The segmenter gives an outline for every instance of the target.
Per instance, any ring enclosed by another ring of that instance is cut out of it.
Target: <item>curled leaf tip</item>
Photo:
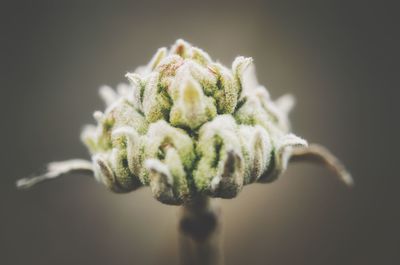
[[[17,181],[16,185],[18,189],[28,189],[41,182],[57,178],[63,175],[75,172],[80,173],[89,173],[91,176],[93,173],[93,164],[89,161],[78,159],[73,159],[65,161],[57,162],[53,162],[48,164],[46,173],[42,175],[36,176],[29,178],[23,178]]]
[[[349,187],[354,187],[354,180],[349,172],[338,158],[325,147],[318,144],[312,144],[307,147],[297,148],[292,151],[291,157],[291,161],[298,162],[296,161],[312,162],[324,165],[333,172],[334,172],[339,179],[345,184]]]

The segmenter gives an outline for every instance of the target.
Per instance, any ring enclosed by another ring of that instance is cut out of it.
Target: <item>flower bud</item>
[[[68,161],[55,167],[49,168],[49,172],[32,180],[21,179],[20,186],[30,186],[42,180],[56,177],[70,170],[91,170],[97,180],[116,192],[127,192],[143,186],[150,186],[153,196],[163,203],[177,205],[188,202],[193,198],[200,195],[225,198],[235,197],[245,185],[255,182],[270,182],[286,170],[287,164],[295,149],[307,147],[307,142],[291,133],[288,115],[294,104],[294,97],[287,94],[276,101],[272,100],[266,88],[258,84],[252,58],[238,57],[233,61],[231,69],[219,63],[214,62],[206,52],[182,40],[178,40],[170,49],[160,47],[146,66],[138,67],[135,72],[125,74],[130,84],[119,84],[116,91],[107,86],[101,87],[99,93],[106,105],[105,112],[96,111],[93,115],[97,125],[88,125],[82,130],[81,138],[92,156],[92,166],[88,167],[88,163]],[[330,165],[338,165],[337,161],[333,161],[330,156],[325,161]],[[321,159],[323,152],[317,150],[312,155]],[[297,156],[310,154],[301,149]],[[340,172],[346,172],[341,168]]]

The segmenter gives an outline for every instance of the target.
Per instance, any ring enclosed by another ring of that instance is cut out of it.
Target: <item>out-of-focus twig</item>
[[[210,265],[223,264],[223,259],[220,234],[221,234],[221,230],[220,209],[208,198],[202,197],[184,205],[183,206],[179,228],[180,234],[180,241],[181,263],[184,265]]]

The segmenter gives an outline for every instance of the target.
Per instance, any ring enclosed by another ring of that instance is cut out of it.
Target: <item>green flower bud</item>
[[[84,162],[75,160],[54,164],[46,175],[30,180],[20,180],[19,185],[25,188],[47,178],[53,178],[72,170],[91,170],[97,180],[116,192],[128,192],[143,186],[149,186],[155,198],[163,203],[178,205],[189,201],[197,195],[207,195],[212,197],[231,198],[236,196],[245,185],[255,182],[271,182],[285,170],[295,148],[307,146],[307,142],[291,133],[288,115],[294,104],[294,98],[290,95],[283,96],[274,103],[265,87],[259,85],[255,76],[252,58],[239,57],[235,59],[230,69],[219,63],[213,62],[208,54],[182,40],[178,40],[170,50],[163,48],[159,49],[148,64],[139,68],[133,73],[125,74],[130,84],[120,84],[116,91],[106,86],[100,87],[100,95],[107,106],[104,112],[97,111],[93,114],[98,125],[87,125],[80,136],[92,155],[91,168]],[[313,156],[321,156],[320,149],[316,149]],[[303,156],[306,152],[297,152]]]

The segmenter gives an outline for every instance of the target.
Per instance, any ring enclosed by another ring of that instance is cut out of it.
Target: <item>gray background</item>
[[[0,264],[174,264],[178,262],[178,253],[176,229],[178,208],[162,205],[152,198],[148,188],[126,195],[114,195],[91,179],[76,175],[39,186],[28,192],[15,191],[15,179],[40,172],[46,162],[77,157],[88,158],[88,153],[78,139],[83,124],[93,122],[91,112],[104,107],[97,95],[98,86],[105,84],[114,86],[123,81],[126,72],[147,62],[158,47],[171,45],[177,38],[183,38],[208,51],[212,57],[230,65],[236,55],[253,56],[258,76],[274,98],[289,91],[295,94],[298,103],[291,117],[295,133],[313,142],[323,143],[342,159],[354,175],[357,187],[348,191],[329,171],[314,165],[293,165],[277,182],[267,185],[256,184],[246,187],[237,199],[220,201],[223,208],[226,264],[399,264],[399,191],[400,177],[398,173],[398,111],[399,33],[398,9],[387,1],[336,1],[290,2],[277,1],[181,2],[161,1],[140,2],[64,1],[1,1],[0,14],[1,119],[0,238]]]

